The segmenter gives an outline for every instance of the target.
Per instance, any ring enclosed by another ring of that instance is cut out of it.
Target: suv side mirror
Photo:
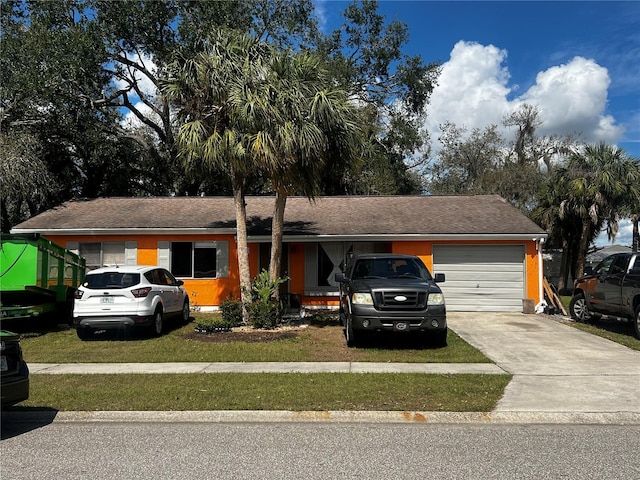
[[[445,274],[443,273],[436,273],[434,277],[435,284],[436,283],[444,283],[445,281]]]
[[[343,283],[347,281],[345,276],[343,272],[339,272],[335,274],[335,281],[339,283]]]

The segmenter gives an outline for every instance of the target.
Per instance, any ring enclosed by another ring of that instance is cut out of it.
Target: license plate
[[[3,372],[8,370],[8,364],[5,356],[1,356],[0,359],[0,370],[3,371]]]
[[[101,299],[101,303],[111,304],[114,303],[114,298],[112,297],[102,297]]]
[[[394,325],[394,330],[403,332],[408,331],[409,331],[410,323],[408,322],[396,322]]]

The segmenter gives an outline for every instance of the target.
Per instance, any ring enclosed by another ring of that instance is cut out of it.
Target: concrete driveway
[[[640,413],[640,353],[605,339],[584,332],[545,316],[513,313],[484,313],[448,312],[448,324],[455,332],[490,358],[500,367],[514,376],[494,412],[629,412]]]

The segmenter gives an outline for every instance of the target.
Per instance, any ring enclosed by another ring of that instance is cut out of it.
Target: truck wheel
[[[635,312],[634,323],[636,338],[640,339],[640,306],[639,304],[636,308]]]
[[[587,308],[586,301],[582,293],[578,293],[572,297],[569,307],[571,317],[575,320],[579,322],[586,322],[590,319],[590,315]]]
[[[447,345],[447,336],[448,330],[446,327],[444,330],[436,332],[435,336],[433,337],[433,341],[436,346],[441,347],[446,347]]]
[[[352,323],[348,317],[347,317],[345,321],[345,329],[346,343],[349,348],[356,346],[357,342],[356,343],[356,338],[352,325]]]

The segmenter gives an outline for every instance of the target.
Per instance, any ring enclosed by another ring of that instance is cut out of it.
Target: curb
[[[12,411],[2,413],[2,422],[38,424],[44,425],[54,423],[105,423],[109,422],[140,423],[314,423],[365,423],[388,424],[569,424],[640,425],[640,413],[630,412],[613,412],[607,413],[585,412],[428,412],[406,411],[210,411],[68,411],[61,412],[50,411]]]

